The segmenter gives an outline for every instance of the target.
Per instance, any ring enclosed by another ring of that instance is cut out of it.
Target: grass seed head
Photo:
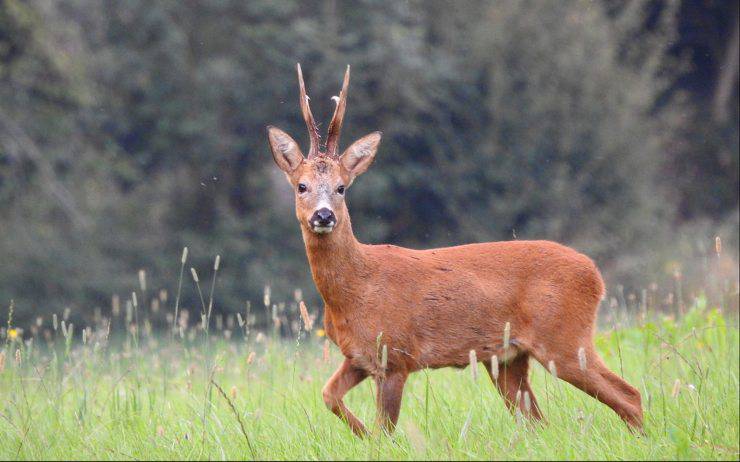
[[[269,285],[264,286],[263,299],[263,303],[266,308],[270,307],[271,295],[271,289]]]
[[[120,297],[117,295],[113,295],[111,301],[111,310],[112,316],[116,316],[117,317],[120,313]]]
[[[53,327],[54,331],[57,331],[58,327],[58,318],[56,313],[54,313],[53,316]]]
[[[469,359],[471,370],[471,376],[474,381],[478,380],[477,379],[478,374],[477,361],[477,355],[475,350],[471,349],[469,352]]]
[[[531,398],[529,392],[530,391],[525,391],[524,394],[524,407],[526,412],[529,413],[531,412]]]
[[[327,338],[324,342],[323,351],[323,360],[326,364],[327,363],[329,362],[330,354],[330,346],[329,341]]]
[[[0,351],[0,372],[1,374],[4,370],[5,366],[6,355],[5,351]]]
[[[503,336],[503,348],[506,349],[509,347],[510,339],[510,333],[511,329],[510,322],[506,322],[504,329]]]
[[[499,374],[499,361],[497,355],[493,355],[491,359],[491,375],[494,380],[498,380]]]
[[[187,259],[188,255],[188,247],[184,247],[182,253],[181,260],[181,264],[183,264],[184,265]]]
[[[236,400],[238,393],[237,387],[236,386],[232,386],[230,390],[230,395],[232,400]]]
[[[677,398],[680,393],[681,387],[681,383],[680,379],[676,379],[674,383],[671,395],[674,399]]]
[[[135,291],[133,292],[132,293],[132,303],[135,309],[136,308],[138,307],[138,301],[137,296]]]
[[[388,350],[387,345],[384,344],[382,347],[381,360],[381,367],[384,371],[387,369],[388,361]]]
[[[300,313],[304,323],[304,327],[306,331],[311,331],[313,326],[313,321],[310,316],[308,312],[307,308],[304,302],[300,301],[299,303]]]
[[[220,262],[221,258],[220,255],[216,255],[214,263],[214,271],[218,271],[219,270]]]
[[[587,367],[587,362],[586,355],[584,347],[580,347],[578,350],[578,355],[579,367],[581,371],[585,371]]]
[[[22,357],[20,349],[16,349],[15,354],[15,362],[16,366],[20,366],[22,362]]]
[[[721,239],[719,236],[716,236],[715,241],[715,250],[718,257],[722,256],[721,255],[722,246]]]
[[[146,273],[144,269],[140,269],[138,272],[138,276],[140,288],[142,292],[146,292],[147,285],[146,282]]]
[[[551,359],[548,363],[548,369],[551,375],[556,378],[558,377],[557,373],[557,369],[554,361],[552,360]]]
[[[196,268],[191,267],[191,274],[193,279],[197,284],[199,281],[198,275],[197,273],[195,269]]]
[[[250,352],[246,360],[247,364],[250,365],[252,364],[256,356],[256,354],[253,350],[252,352]]]

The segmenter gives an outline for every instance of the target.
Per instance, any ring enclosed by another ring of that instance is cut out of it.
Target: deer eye
[[[340,185],[337,189],[337,193],[341,195],[343,195],[345,191],[345,187],[344,185]]]
[[[305,184],[301,183],[299,183],[297,188],[299,193],[303,193],[307,191],[307,187]]]

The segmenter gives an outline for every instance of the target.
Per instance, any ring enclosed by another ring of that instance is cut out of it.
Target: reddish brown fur
[[[531,356],[547,367],[548,361],[554,361],[558,376],[607,404],[631,426],[641,428],[642,419],[640,392],[606,368],[592,345],[596,312],[604,291],[602,277],[592,260],[570,248],[550,241],[516,241],[473,244],[429,250],[415,250],[389,245],[367,245],[356,241],[343,197],[333,194],[330,204],[338,222],[329,234],[314,234],[308,221],[316,204],[310,193],[296,195],[296,208],[315,285],[325,302],[324,324],[327,334],[347,358],[325,386],[322,394],[329,409],[345,420],[357,435],[365,434],[365,426],[342,404],[344,394],[370,375],[378,382],[378,417],[388,430],[396,426],[404,384],[409,374],[423,368],[466,367],[471,349],[489,367],[493,355],[502,360],[499,379],[494,381],[511,410],[516,406],[516,391],[529,392],[532,405],[528,411],[519,399],[519,409],[537,419],[541,415],[528,381],[528,361]],[[295,189],[300,182],[316,188],[326,185],[348,184],[372,162],[380,135],[369,150],[366,137],[349,147],[342,157],[322,155],[305,160],[292,139],[283,132],[270,127],[270,142],[276,160]],[[382,367],[377,337],[388,349],[387,368]],[[584,371],[579,368],[578,349],[584,348],[588,365]],[[503,349],[504,325],[509,322],[511,347]]]

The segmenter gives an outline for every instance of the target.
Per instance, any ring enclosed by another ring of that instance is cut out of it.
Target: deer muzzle
[[[325,207],[315,211],[309,221],[310,229],[315,233],[322,234],[329,233],[333,230],[337,223],[336,217],[333,211]]]

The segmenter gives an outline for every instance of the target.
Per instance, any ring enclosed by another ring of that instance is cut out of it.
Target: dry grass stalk
[[[239,413],[234,405],[232,400],[228,397],[224,391],[216,382],[211,379],[211,383],[217,390],[226,401],[234,414],[240,426],[240,429],[243,435],[244,436],[253,459],[256,459],[254,450],[252,446],[251,441],[246,431],[242,420]]]
[[[551,375],[556,378],[558,377],[557,372],[556,366],[554,361],[552,360],[551,359],[548,363],[548,369]]]
[[[5,351],[0,351],[0,373],[4,372],[6,356]]]

